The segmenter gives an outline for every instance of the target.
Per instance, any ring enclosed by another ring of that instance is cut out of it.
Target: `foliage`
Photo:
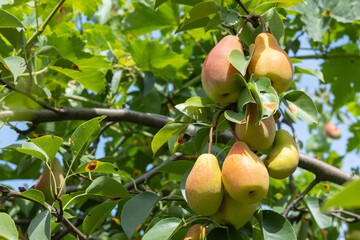
[[[197,156],[208,151],[209,131],[217,119],[216,137],[211,149],[222,163],[234,140],[225,136],[229,131],[227,120],[233,123],[242,122],[246,113],[245,105],[250,102],[259,103],[259,121],[281,110],[282,116],[279,125],[292,127],[299,119],[307,121],[311,137],[306,143],[300,138],[301,151],[324,160],[330,169],[341,167],[343,157],[326,134],[324,128],[325,123],[331,121],[348,126],[349,132],[341,138],[347,142],[347,154],[360,152],[359,64],[360,1],[312,0],[209,1],[189,0],[155,0],[121,1],[113,0],[23,1],[0,1],[0,90],[1,107],[0,126],[10,126],[19,133],[18,142],[3,149],[0,154],[0,180],[35,179],[40,175],[42,166],[50,163],[55,157],[61,159],[68,192],[51,205],[45,203],[43,193],[34,189],[22,189],[15,191],[0,182],[0,238],[9,239],[75,239],[70,232],[82,239],[90,235],[105,239],[183,239],[190,226],[196,223],[207,224],[209,230],[208,239],[336,239],[343,230],[342,224],[348,224],[352,231],[351,222],[360,221],[358,200],[360,181],[353,181],[344,187],[337,185],[349,179],[330,182],[322,169],[315,171],[317,159],[313,159],[315,168],[306,165],[289,179],[281,180],[271,179],[269,192],[250,221],[240,229],[220,225],[211,218],[194,214],[187,205],[184,193],[185,180]],[[310,59],[321,59],[321,69],[295,67],[294,80],[290,89],[278,96],[267,77],[256,80],[250,75],[248,81],[239,74],[234,75],[243,87],[236,107],[218,105],[207,97],[201,86],[201,66],[208,52],[226,35],[235,34],[242,28],[241,37],[246,52],[233,51],[228,59],[243,75],[252,56],[254,39],[262,30],[261,24],[251,19],[245,9],[249,10],[253,16],[260,16],[295,64]],[[306,88],[303,79],[309,74],[319,87],[312,91]],[[302,193],[306,193],[289,214],[283,214],[285,210]],[[343,217],[342,208],[350,208],[353,221]],[[24,131],[13,125],[15,121],[23,121]],[[311,47],[311,55],[304,55],[304,45]],[[331,196],[325,205],[327,212],[321,212],[323,201]],[[306,189],[316,176],[315,188]],[[245,4],[243,9],[238,2]]]

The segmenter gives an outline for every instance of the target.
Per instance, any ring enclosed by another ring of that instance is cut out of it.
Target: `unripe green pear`
[[[189,229],[185,236],[184,240],[204,240],[208,232],[208,229],[202,225],[200,224],[195,224]]]
[[[265,32],[258,35],[255,40],[255,47],[253,55],[248,67],[248,71],[249,75],[254,74],[256,79],[260,77],[266,77],[270,79],[275,90],[280,94],[288,89],[291,84],[293,76],[293,66],[289,57],[285,51],[280,47],[275,37],[270,33],[265,33]]]
[[[251,204],[241,203],[238,202],[233,199],[225,192],[223,200],[220,208],[216,214],[212,216],[214,220],[221,224],[232,224],[236,229],[240,228],[246,224],[250,219],[253,215],[258,206],[258,203]]]
[[[269,174],[264,164],[249,148],[245,142],[236,141],[224,161],[222,169],[222,178],[225,189],[232,198],[239,203],[250,204],[256,203],[262,200],[267,193],[269,186]]]
[[[234,78],[234,74],[240,72],[235,69],[229,61],[228,58],[230,54],[233,50],[238,50],[243,53],[243,49],[239,37],[232,35],[228,35],[221,40],[210,52],[207,56],[203,64],[202,69],[201,77],[203,89],[209,98],[218,103],[226,104],[236,102],[238,99],[241,87],[240,82]]]
[[[214,214],[219,208],[222,200],[223,194],[223,187],[221,179],[221,171],[216,157],[212,154],[201,154],[197,159],[186,181],[185,188],[185,193],[189,207],[197,214],[206,216],[210,216]]]
[[[39,177],[35,186],[36,189],[42,191],[45,197],[45,201],[49,203],[50,203],[54,202],[55,198],[54,197],[54,193],[56,193],[56,190],[64,180],[64,178],[61,165],[58,159],[55,158],[52,162],[51,164],[51,168],[54,176],[54,178],[52,176],[47,165],[44,165],[42,174]],[[65,191],[65,181],[63,186],[62,191],[59,195],[62,195]],[[55,185],[54,183],[54,179],[55,177]]]
[[[276,129],[275,121],[273,116],[267,117],[269,118],[263,119],[258,125],[257,122],[258,116],[257,105],[253,103],[249,103],[247,106],[247,110],[246,119],[245,123],[241,124],[236,124],[235,131],[236,135],[239,140],[247,143],[251,150],[263,151],[269,148],[273,143],[275,137]]]
[[[274,143],[273,148],[268,155],[264,161],[267,168],[271,177],[278,179],[283,179],[291,175],[296,169],[298,165],[299,160],[299,156],[295,141],[294,140],[290,133],[285,130],[280,129],[276,133],[275,139]]]

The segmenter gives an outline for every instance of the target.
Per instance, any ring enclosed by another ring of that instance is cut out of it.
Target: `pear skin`
[[[231,198],[240,203],[249,204],[253,204],[262,200],[267,193],[269,186],[269,174],[264,164],[249,148],[245,142],[236,141],[224,161],[222,169],[222,178],[225,189],[231,197]]]
[[[276,133],[275,139],[274,143],[273,148],[268,155],[264,161],[265,164],[269,172],[269,175],[273,178],[279,179],[283,179],[291,175],[296,169],[298,165],[299,159],[299,154],[297,149],[296,144],[290,133],[285,130],[280,129]]]
[[[328,137],[335,139],[336,139],[340,138],[341,134],[341,132],[339,128],[334,124],[330,122],[326,122],[325,125],[325,131]]]
[[[289,57],[285,51],[280,47],[275,37],[270,33],[265,33],[265,32],[258,35],[255,40],[255,47],[253,55],[248,67],[248,71],[249,75],[255,74],[255,79],[262,77],[266,77],[270,79],[275,90],[280,94],[287,90],[291,84],[293,77],[293,66]]]
[[[210,216],[214,214],[219,208],[223,197],[223,187],[221,179],[221,171],[216,157],[212,154],[201,154],[197,159],[186,181],[185,188],[185,194],[188,202],[189,208],[197,214],[206,216]]]
[[[210,52],[207,56],[203,64],[202,68],[201,79],[203,88],[208,97],[214,101],[218,103],[227,104],[235,102],[238,100],[239,95],[241,87],[240,82],[234,78],[234,74],[240,72],[235,69],[229,61],[228,58],[230,54],[233,50],[240,50],[243,54],[243,49],[240,40],[240,38],[233,35],[228,35],[221,40]]]
[[[221,224],[231,224],[237,229],[238,229],[245,225],[250,219],[253,215],[258,206],[258,203],[250,204],[243,203],[239,203],[233,199],[225,192],[223,200],[220,208],[216,214],[212,216],[212,218]]]
[[[44,165],[42,174],[41,174],[36,183],[35,188],[36,189],[42,191],[45,197],[45,200],[47,203],[51,203],[55,201],[54,194],[56,192],[56,188],[60,186],[60,185],[64,180],[64,178],[61,165],[58,159],[55,158],[52,162],[51,164],[51,168],[54,175],[56,185],[54,185],[54,180],[51,174],[47,165]],[[61,196],[65,191],[65,184],[60,194]]]
[[[184,240],[204,240],[208,232],[208,229],[202,225],[200,224],[195,224],[189,229],[185,236]]]
[[[245,123],[241,124],[236,124],[235,131],[236,135],[239,140],[247,143],[251,150],[262,151],[268,149],[272,145],[275,138],[276,128],[274,117],[272,116],[261,121],[260,124],[257,124],[258,113],[257,109],[257,105],[250,102],[247,106],[247,110],[246,119]]]

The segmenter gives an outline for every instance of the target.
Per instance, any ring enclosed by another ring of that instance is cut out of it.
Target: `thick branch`
[[[349,59],[360,59],[360,55],[358,54],[325,54],[323,55],[312,55],[294,56],[294,57],[298,59],[324,59],[339,58],[344,59],[342,58]]]
[[[99,116],[106,115],[107,117],[104,121],[121,122],[119,121],[130,122],[149,127],[158,129],[162,127],[172,119],[166,116],[155,114],[145,113],[124,109],[115,110],[115,109],[94,108],[90,109],[82,108],[63,108],[62,113],[58,113],[48,110],[8,110],[0,112],[0,121],[24,121],[47,122],[66,120],[88,120]],[[353,178],[352,174],[343,171],[322,161],[300,152],[299,167],[300,167],[314,173],[321,181],[330,181],[338,184],[342,184],[352,179]],[[218,132],[217,138],[219,142],[225,143],[232,139],[232,134],[228,131]],[[187,133],[195,134],[197,128],[192,125],[188,129]]]

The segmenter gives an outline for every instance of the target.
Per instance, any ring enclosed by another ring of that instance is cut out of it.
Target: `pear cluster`
[[[268,191],[269,187],[269,177],[283,179],[291,175],[297,168],[299,156],[296,144],[290,133],[284,130],[276,130],[274,115],[258,122],[258,104],[249,102],[246,106],[246,116],[242,124],[236,124],[235,130],[236,140],[224,161],[221,169],[215,155],[209,153],[200,155],[197,159],[187,179],[185,187],[185,193],[188,204],[192,211],[199,215],[210,216],[220,224],[231,224],[238,228],[242,227],[249,220]],[[238,99],[241,85],[234,77],[234,73],[239,73],[228,60],[229,55],[234,49],[244,52],[240,39],[236,36],[226,36],[211,50],[204,62],[201,75],[203,88],[209,98],[218,103],[225,104],[235,103]],[[272,33],[261,33],[256,37],[254,53],[247,70],[248,74],[255,76],[255,80],[261,77],[266,77],[270,79],[273,87],[278,94],[287,90],[291,84],[293,73],[293,68],[287,53],[281,49]],[[263,162],[254,151],[262,151],[271,149]]]

